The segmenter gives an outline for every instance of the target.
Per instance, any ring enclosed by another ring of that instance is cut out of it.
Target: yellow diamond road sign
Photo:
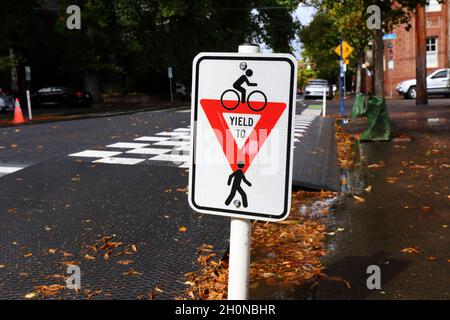
[[[345,41],[343,41],[342,44],[342,57],[343,59],[347,59],[351,54],[353,52],[353,48]],[[341,47],[340,45],[335,48],[335,51],[340,57],[341,53]]]

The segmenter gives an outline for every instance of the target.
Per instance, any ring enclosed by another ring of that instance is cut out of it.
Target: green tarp
[[[367,106],[366,95],[360,93],[356,95],[352,109],[351,117],[353,118],[358,117],[362,117],[366,115],[367,108],[365,107]]]
[[[387,110],[385,100],[386,99],[375,96],[370,96],[367,102],[367,110],[366,114],[368,121],[368,128],[361,134],[360,141],[389,141],[391,132],[389,116]]]
[[[368,121],[368,128],[361,134],[360,141],[389,141],[391,131],[389,117],[386,107],[385,99],[375,96],[370,96],[368,99],[366,95],[359,93],[355,98],[351,114],[352,118],[359,117],[367,117]]]

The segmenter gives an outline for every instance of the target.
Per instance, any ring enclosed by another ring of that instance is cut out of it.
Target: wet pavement
[[[386,143],[358,143],[354,146],[356,165],[350,170],[342,172],[344,196],[328,219],[329,228],[341,228],[342,231],[328,238],[328,254],[323,261],[328,275],[347,281],[324,280],[320,282],[314,295],[314,299],[450,299],[450,197],[449,182],[450,156],[449,108],[443,105],[438,107],[413,107],[409,110],[401,112],[391,112],[394,139]],[[378,265],[381,271],[381,290],[368,290],[366,282],[369,276],[366,269],[371,265]],[[361,132],[364,127],[364,121],[358,119],[344,126],[347,131]]]

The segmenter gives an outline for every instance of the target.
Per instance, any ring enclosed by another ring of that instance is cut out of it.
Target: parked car
[[[46,87],[39,90],[34,94],[32,96],[32,102],[33,106],[49,106],[72,107],[87,107],[91,105],[93,100],[91,93],[87,92],[79,91],[64,87]]]
[[[0,95],[0,111],[9,111],[14,110],[14,100],[13,96],[9,95]]]
[[[332,99],[333,97],[333,90],[331,89],[329,84],[327,80],[324,80],[319,79],[315,80],[310,80],[305,87],[304,92],[304,96],[305,100],[311,98],[322,98],[324,90],[325,90],[327,99]]]
[[[427,90],[429,95],[445,95],[446,97],[450,97],[450,69],[439,69],[430,74],[427,78]],[[417,95],[416,88],[416,79],[411,79],[398,83],[397,88],[398,93],[408,99],[415,99]]]

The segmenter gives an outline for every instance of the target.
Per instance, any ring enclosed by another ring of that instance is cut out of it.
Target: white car
[[[439,69],[430,74],[427,78],[427,90],[429,95],[444,95],[450,98],[450,69]],[[411,79],[398,83],[397,88],[398,93],[406,98],[415,99],[417,95],[416,88],[416,79]]]
[[[305,87],[304,92],[304,98],[305,100],[311,98],[321,99],[323,97],[323,93],[325,90],[326,94],[326,98],[328,99],[332,99],[333,97],[333,92],[332,88],[330,91],[330,86],[327,80],[324,80],[319,79],[315,80],[310,80]]]

